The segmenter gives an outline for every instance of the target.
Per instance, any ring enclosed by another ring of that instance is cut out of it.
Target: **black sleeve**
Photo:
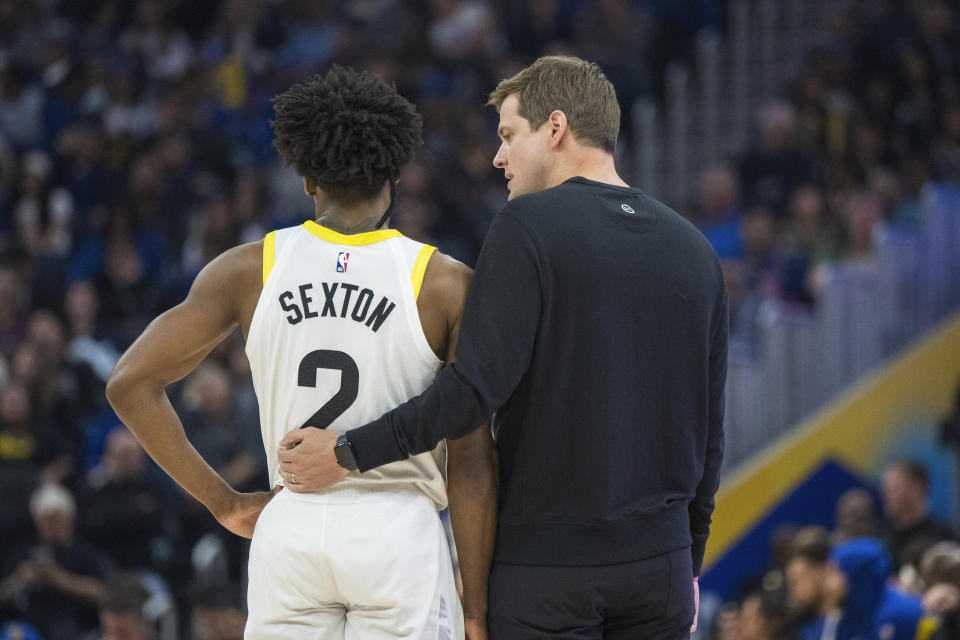
[[[508,212],[509,206],[493,220],[483,246],[463,313],[455,362],[441,371],[433,383],[420,395],[406,402],[373,422],[348,432],[348,438],[353,446],[360,472],[431,450],[442,440],[461,437],[471,432],[507,401],[528,368],[539,323],[541,304],[540,262],[534,241],[523,223]]]
[[[714,497],[718,486],[724,448],[724,430],[725,386],[727,367],[728,316],[725,292],[719,307],[720,311],[716,319],[711,342],[711,349],[709,361],[709,398],[707,443],[702,476],[694,497],[689,506],[689,516],[692,542],[692,563],[694,576],[699,576],[701,569],[713,511],[715,506]]]

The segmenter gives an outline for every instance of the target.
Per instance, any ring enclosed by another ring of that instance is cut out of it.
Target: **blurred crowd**
[[[937,0],[873,0],[824,3],[820,25],[799,74],[788,83],[782,97],[760,106],[754,142],[736,156],[702,173],[697,202],[672,204],[696,223],[711,241],[723,263],[731,309],[731,338],[756,352],[758,320],[766,303],[802,309],[813,308],[834,264],[869,269],[879,226],[887,225],[909,231],[923,225],[925,187],[934,182],[960,183],[960,38],[957,3]]]
[[[0,0],[0,550],[0,620],[18,619],[27,626],[0,628],[3,637],[82,638],[240,638],[246,542],[223,533],[206,511],[167,480],[105,405],[103,384],[118,356],[155,315],[182,300],[194,276],[212,257],[237,243],[259,239],[269,230],[313,217],[298,176],[280,166],[270,141],[271,96],[336,62],[367,69],[397,84],[425,116],[424,148],[402,177],[393,225],[472,265],[490,220],[507,198],[502,174],[494,169],[496,113],[483,107],[487,91],[542,53],[574,53],[600,62],[617,88],[626,115],[637,96],[661,94],[664,68],[675,56],[691,59],[698,30],[724,28],[725,1],[619,0],[344,0]],[[920,201],[925,183],[960,178],[960,115],[956,2],[867,0],[830,4],[816,47],[782,99],[759,110],[756,143],[702,175],[698,198],[670,203],[704,230],[725,263],[735,334],[749,342],[763,301],[774,299],[808,307],[816,302],[818,266],[834,260],[869,260],[876,223],[922,225]],[[236,333],[216,349],[198,371],[168,391],[190,439],[206,459],[238,490],[266,488],[266,462],[242,339]],[[630,118],[624,119],[622,148],[631,144]]]
[[[960,637],[960,547],[954,529],[932,516],[929,503],[930,477],[925,465],[913,460],[902,460],[888,466],[883,473],[878,499],[872,489],[852,488],[837,499],[834,531],[819,527],[781,526],[770,536],[768,572],[746,579],[735,598],[719,607],[706,607],[705,636],[714,640],[853,640],[860,637],[878,640],[951,640]]]

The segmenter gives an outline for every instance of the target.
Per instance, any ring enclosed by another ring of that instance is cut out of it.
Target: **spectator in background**
[[[26,294],[28,289],[25,285],[22,276],[15,270],[7,266],[0,266],[0,354],[7,356],[11,354],[17,344],[21,342],[25,335],[27,326],[25,310],[27,306]]]
[[[698,227],[710,242],[720,259],[739,259],[743,252],[741,240],[741,214],[737,205],[737,187],[735,175],[728,169],[721,167],[715,167],[704,172],[700,181],[700,208],[698,218]]]
[[[761,346],[760,323],[761,313],[766,303],[778,297],[780,284],[780,261],[775,252],[776,228],[771,212],[765,207],[756,206],[747,211],[740,221],[739,230],[740,243],[742,247],[742,258],[738,260],[726,260],[721,262],[727,288],[730,318],[730,334],[735,343],[745,346],[752,357],[759,357]]]
[[[924,555],[920,563],[918,587],[923,597],[923,608],[927,614],[942,615],[960,608],[960,544],[950,541],[934,544]]]
[[[933,518],[930,509],[928,494],[930,485],[929,473],[923,464],[912,460],[903,460],[889,466],[883,471],[882,492],[884,514],[887,519],[884,535],[884,540],[893,560],[893,566],[898,569],[903,563],[907,545],[914,539],[924,537],[934,540],[954,540],[954,533],[950,528]]]
[[[38,310],[31,315],[28,327],[28,340],[20,345],[14,355],[13,368],[14,376],[28,386],[33,406],[35,422],[47,426],[55,432],[76,451],[79,447],[82,437],[77,411],[79,402],[76,372],[65,360],[66,344],[63,325],[53,313],[45,310]]]
[[[232,486],[241,492],[266,485],[266,462],[257,413],[239,413],[231,400],[229,373],[220,364],[206,363],[201,365],[187,383],[183,395],[187,411],[184,415],[185,428],[190,440],[206,461]],[[225,354],[230,354],[229,343],[222,347]]]
[[[172,551],[164,534],[174,537],[177,531],[169,531],[176,518],[170,507],[164,487],[148,474],[146,455],[139,443],[125,427],[119,426],[107,435],[105,452],[101,461],[87,476],[88,489],[81,496],[80,529],[92,543],[103,549],[109,549],[113,558],[122,569],[164,568]]]
[[[775,220],[771,211],[767,207],[757,206],[748,210],[742,218],[739,231],[742,248],[745,282],[750,289],[764,296],[771,297],[777,294],[778,262],[775,251],[775,247],[777,229]]]
[[[120,355],[115,347],[104,336],[99,314],[99,300],[95,287],[88,281],[79,281],[72,284],[67,288],[64,300],[64,312],[66,319],[67,334],[66,359],[77,372],[77,394],[83,415],[91,415],[103,407],[103,391],[108,376]]]
[[[792,617],[801,624],[800,637],[804,640],[815,638],[819,639],[820,635],[814,635],[817,625],[815,621],[831,612],[836,605],[831,599],[827,590],[828,560],[830,552],[829,532],[820,527],[808,527],[797,532],[786,568],[786,579],[788,590],[788,601]]]
[[[452,61],[464,61],[472,57],[492,55],[501,49],[503,43],[493,13],[485,2],[461,0],[430,0],[432,18],[428,31],[429,41],[434,50],[441,58]]]
[[[760,591],[749,595],[744,599],[740,613],[740,631],[739,640],[786,640],[790,637],[787,631],[788,618],[786,603],[775,593]]]
[[[716,640],[741,640],[742,636],[742,625],[740,609],[736,603],[727,603],[721,610],[716,617],[715,623],[711,631],[710,637]]]
[[[855,640],[859,638],[882,638],[886,640],[913,640],[923,613],[919,597],[902,593],[889,586],[888,581],[891,567],[890,558],[880,541],[868,538],[860,538],[840,544],[831,553],[826,578],[826,592],[834,591],[828,597],[838,603],[841,610],[835,633],[836,640]],[[804,637],[820,638],[824,627],[833,621],[825,616],[817,625],[817,634]]]
[[[6,135],[13,146],[18,149],[28,149],[36,146],[41,142],[43,135],[43,115],[44,94],[41,88],[31,81],[30,70],[22,63],[17,62],[7,65],[0,76],[0,128]]]
[[[864,263],[872,260],[874,249],[874,228],[882,219],[882,212],[880,203],[874,196],[864,193],[860,193],[851,198],[845,207],[844,216],[844,221],[845,238],[842,259],[848,262]]]
[[[836,504],[836,528],[833,535],[833,543],[837,544],[861,537],[876,537],[880,534],[874,499],[868,491],[860,488],[855,488],[847,491],[841,495]]]
[[[836,252],[832,238],[833,234],[822,190],[813,184],[802,184],[791,193],[789,203],[789,219],[781,239],[783,258],[781,293],[783,300],[788,303],[803,305],[810,305],[816,300],[816,291],[812,276],[815,266],[821,261],[834,257]]]
[[[110,242],[107,251],[106,268],[97,290],[104,309],[105,316],[111,319],[110,334],[111,340],[119,347],[125,348],[132,342],[155,312],[157,304],[157,293],[145,274],[143,258],[138,249],[130,239],[123,237],[117,237]]]
[[[110,577],[105,586],[105,593],[99,604],[99,613],[100,627],[99,632],[82,640],[152,640],[156,637],[152,627],[145,617],[144,609],[149,597],[149,593],[138,575],[131,573],[116,573]]]
[[[28,389],[16,380],[9,382],[0,389],[0,526],[0,548],[8,549],[22,539],[31,526],[28,505],[29,496],[41,481],[57,482],[65,478],[72,465],[72,456],[66,443],[54,433],[34,421]]]
[[[34,151],[26,155],[24,159],[18,199],[14,205],[12,214],[16,241],[34,255],[66,258],[71,248],[71,224],[74,211],[72,194],[65,188],[51,184],[50,179],[53,167],[50,157],[43,153]]]
[[[243,640],[244,628],[247,619],[243,588],[237,584],[231,583],[200,591],[192,599],[192,622],[194,640]]]
[[[821,184],[823,180],[820,168],[814,160],[797,146],[796,135],[796,114],[792,106],[784,102],[772,102],[762,108],[759,115],[760,125],[760,137],[759,146],[746,153],[740,163],[741,192],[746,206],[761,204],[770,208],[776,216],[785,216],[790,196],[797,186],[807,183]]]
[[[255,397],[243,402],[241,397],[231,395],[231,377],[226,368],[217,362],[208,362],[200,365],[187,381],[183,390],[182,401],[185,409],[181,414],[185,430],[191,442],[204,459],[233,487],[240,491],[256,490],[267,485],[267,466],[257,410],[250,410]],[[209,533],[227,547],[229,573],[235,577],[245,572],[248,541],[238,536],[224,535],[215,519],[202,504],[184,493],[185,502],[181,517],[184,543],[192,545]],[[230,358],[232,340],[224,340],[213,353],[215,358]]]
[[[63,486],[45,483],[31,496],[30,509],[36,532],[35,542],[23,550],[9,555],[0,585],[0,611],[36,626],[47,640],[75,640],[80,635],[96,626],[96,604],[104,592],[103,579],[109,571],[110,563],[106,557],[76,538],[74,527],[76,508],[73,496]]]

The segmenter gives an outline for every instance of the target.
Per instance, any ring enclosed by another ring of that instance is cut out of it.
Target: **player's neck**
[[[316,199],[316,222],[321,225],[339,233],[346,235],[369,232],[380,228],[384,214],[390,202],[384,202],[380,196],[374,199],[356,203],[345,204],[332,200],[326,200]]]
[[[316,220],[317,223],[332,230],[345,235],[349,235],[373,231],[379,228],[379,224],[383,216],[383,211],[374,214],[355,217],[351,216],[347,216],[340,212],[328,210],[318,213]]]

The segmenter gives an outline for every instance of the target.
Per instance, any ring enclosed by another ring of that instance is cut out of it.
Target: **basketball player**
[[[191,372],[212,348],[239,326],[243,333],[260,410],[264,443],[270,459],[287,431],[302,425],[337,432],[349,425],[370,420],[423,390],[455,349],[461,312],[472,273],[463,265],[383,225],[392,206],[393,185],[421,142],[421,119],[411,104],[373,76],[334,66],[327,74],[290,88],[275,99],[274,144],[288,165],[295,166],[316,206],[317,220],[269,233],[263,241],[239,246],[214,259],[197,277],[185,301],[156,319],[122,357],[108,383],[107,395],[118,414],[162,468],[233,533],[253,538],[250,550],[247,639],[274,638],[463,638],[465,609],[472,639],[485,637],[486,590],[495,521],[495,488],[492,440],[487,429],[367,474],[353,474],[334,489],[305,495],[287,490],[238,494],[197,455],[164,392],[165,386]],[[438,510],[446,507],[445,454],[449,453],[449,491],[452,522],[460,556],[464,596],[462,611]],[[295,475],[282,476],[271,459],[269,471],[273,486],[296,486]]]

